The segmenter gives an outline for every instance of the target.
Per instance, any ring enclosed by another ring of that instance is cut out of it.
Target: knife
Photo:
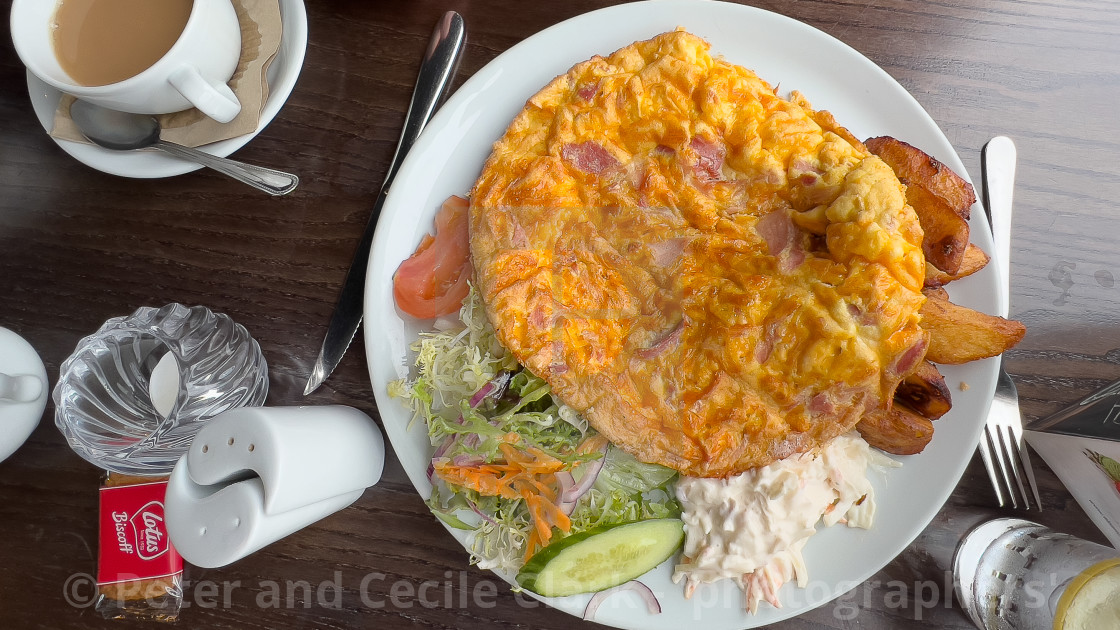
[[[347,275],[324,339],[322,347],[304,391],[305,396],[316,390],[332,372],[341,360],[352,340],[362,319],[364,291],[371,244],[378,218],[398,169],[417,138],[437,108],[444,92],[453,78],[465,40],[465,29],[462,17],[454,11],[448,11],[438,22],[433,32],[422,62],[400,139]]]

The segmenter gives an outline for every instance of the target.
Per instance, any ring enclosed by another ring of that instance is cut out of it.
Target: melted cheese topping
[[[924,268],[920,227],[895,174],[825,113],[813,111],[800,95],[784,100],[750,70],[712,58],[704,41],[678,30],[580,64],[535,95],[496,144],[471,197],[471,244],[479,285],[501,342],[612,441],[640,458],[699,476],[727,476],[812,448],[852,429],[863,411],[890,399],[901,372],[922,357],[928,335],[918,326]]]

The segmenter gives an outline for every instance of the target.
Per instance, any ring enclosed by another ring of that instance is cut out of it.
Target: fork
[[[1027,448],[1022,436],[1023,430],[1016,386],[1005,370],[1001,354],[995,393],[979,446],[981,456],[1001,508],[1005,505],[1005,488],[1013,506],[1018,509],[1020,497],[1025,509],[1029,509],[1032,495],[1035,506],[1041,511],[1041,503]],[[992,139],[983,148],[981,161],[984,186],[985,208],[994,239],[994,256],[998,277],[998,315],[1005,318],[1009,315],[1010,264],[1010,233],[1013,191],[1016,166],[1016,147],[1010,138],[1000,136]]]

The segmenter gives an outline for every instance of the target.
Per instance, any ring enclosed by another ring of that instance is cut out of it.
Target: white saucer
[[[269,91],[256,132],[199,147],[205,152],[224,157],[239,149],[255,137],[278,113],[293,89],[303,64],[308,37],[306,12],[303,0],[280,0],[283,32],[279,49],[267,72]],[[156,151],[114,151],[87,144],[52,138],[61,148],[80,162],[105,173],[134,178],[160,178],[183,174],[199,169],[201,165],[174,158]],[[34,110],[43,128],[49,133],[62,93],[27,72],[28,89]]]
[[[0,372],[12,376],[33,376],[41,381],[41,391],[37,399],[20,402],[0,400],[0,461],[4,460],[20,447],[37,426],[45,408],[49,392],[48,381],[44,365],[33,347],[13,331],[0,327]]]

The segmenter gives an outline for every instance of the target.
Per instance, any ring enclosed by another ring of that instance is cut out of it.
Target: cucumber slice
[[[627,582],[644,574],[670,557],[680,546],[684,537],[683,521],[677,519],[653,519],[641,521],[602,526],[561,539],[539,551],[524,566],[517,576],[517,582],[523,587],[546,597],[557,597],[599,591]]]

